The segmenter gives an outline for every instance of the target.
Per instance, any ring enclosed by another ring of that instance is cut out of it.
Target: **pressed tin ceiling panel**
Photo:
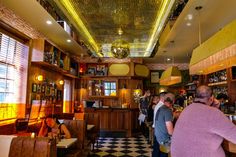
[[[160,31],[163,26],[165,20],[175,0],[54,0],[59,7],[63,7],[63,11],[67,16],[69,20],[77,21],[77,25],[78,31],[89,41],[85,41],[92,47],[94,51],[101,52],[104,54],[104,57],[110,57],[110,50],[112,42],[118,39],[122,39],[130,43],[130,47],[131,57],[138,57],[149,56],[151,53],[159,35],[154,33]],[[158,19],[159,14],[162,18],[162,20]]]

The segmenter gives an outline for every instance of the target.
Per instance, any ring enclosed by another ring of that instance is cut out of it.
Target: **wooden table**
[[[71,138],[69,139],[61,139],[57,144],[57,148],[68,148],[77,141],[77,138]]]
[[[92,124],[88,124],[87,127],[87,131],[93,130],[92,129],[96,126]]]

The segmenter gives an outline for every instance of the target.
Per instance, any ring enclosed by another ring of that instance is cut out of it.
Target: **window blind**
[[[17,105],[25,105],[26,99],[27,78],[28,64],[28,55],[29,47],[26,45],[0,32],[0,120],[6,119],[15,118],[20,109]]]

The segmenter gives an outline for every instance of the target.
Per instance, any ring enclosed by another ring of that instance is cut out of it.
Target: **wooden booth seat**
[[[56,149],[56,142],[54,141],[50,141],[50,139],[49,138],[41,137],[34,138],[28,137],[22,137],[4,136],[0,136],[0,151],[3,152],[0,156],[3,157],[55,157],[57,156]],[[1,142],[2,140],[6,142]]]
[[[97,141],[97,147],[98,145],[98,140],[100,133],[100,117],[98,113],[75,113],[75,119],[80,120],[85,120],[86,124],[89,125],[94,125],[94,128],[93,129],[88,131],[87,129],[86,132],[86,137],[88,138],[86,138],[88,145],[91,144],[92,144],[93,149],[94,151],[94,146]]]
[[[70,132],[72,138],[76,138],[78,139],[76,145],[75,143],[75,147],[71,149],[67,155],[67,157],[87,156],[89,152],[89,148],[87,144],[86,135],[86,121],[84,120],[64,120],[63,122],[66,126]]]
[[[100,134],[100,117],[98,113],[87,113],[87,124],[92,125],[94,125],[94,128],[91,130],[87,132],[87,136],[89,141],[92,143],[93,149],[94,151],[94,146],[96,142],[98,147],[98,141]]]

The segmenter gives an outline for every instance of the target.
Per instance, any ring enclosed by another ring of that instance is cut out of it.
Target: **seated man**
[[[44,136],[55,137],[59,135],[64,135],[65,138],[71,138],[71,134],[70,133],[64,124],[61,124],[55,116],[47,116],[43,121],[42,125],[39,132],[39,136]]]

